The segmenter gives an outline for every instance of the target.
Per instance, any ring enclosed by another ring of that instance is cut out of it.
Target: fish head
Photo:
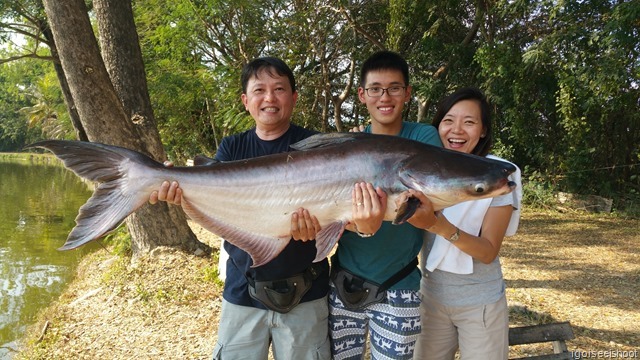
[[[442,149],[434,156],[422,157],[417,155],[402,165],[400,177],[403,184],[408,187],[423,192],[432,202],[436,211],[462,202],[498,196],[509,193],[515,189],[516,183],[508,177],[517,170],[516,166],[511,163],[459,152]]]

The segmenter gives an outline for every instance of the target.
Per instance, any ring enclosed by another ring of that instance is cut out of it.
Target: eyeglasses
[[[365,88],[365,90],[368,96],[373,97],[383,97],[385,90],[389,96],[400,96],[404,95],[404,90],[407,88],[404,86],[392,86],[394,87],[383,88],[379,87],[375,87]]]

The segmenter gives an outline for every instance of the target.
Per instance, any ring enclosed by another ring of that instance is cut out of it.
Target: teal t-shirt
[[[384,221],[380,229],[371,237],[363,238],[352,232],[346,230],[338,243],[336,252],[341,266],[352,273],[377,283],[382,283],[415,259],[422,247],[424,230],[418,229],[407,223],[400,225],[394,225],[390,222]],[[437,130],[431,125],[407,122],[403,122],[402,130],[398,136],[437,146],[442,146]],[[413,272],[390,288],[390,290],[419,290],[421,274],[417,266]],[[370,125],[364,131],[370,133]]]

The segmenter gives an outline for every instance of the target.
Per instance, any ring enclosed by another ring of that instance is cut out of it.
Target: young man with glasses
[[[329,301],[329,319],[332,353],[334,359],[354,358],[363,354],[368,332],[372,359],[389,358],[411,358],[417,337],[421,330],[419,306],[421,301],[419,295],[421,274],[418,268],[417,256],[422,247],[424,231],[409,224],[393,225],[389,222],[382,222],[386,207],[386,194],[371,184],[357,184],[354,188],[354,231],[346,231],[339,241],[336,253],[332,258],[332,280]],[[360,129],[365,132],[398,136],[434,145],[442,146],[437,131],[434,126],[402,121],[403,105],[411,100],[408,64],[398,53],[383,51],[374,54],[365,61],[361,70],[358,97],[368,108],[371,124]]]

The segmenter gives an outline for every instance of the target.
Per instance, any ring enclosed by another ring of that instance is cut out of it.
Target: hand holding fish
[[[159,190],[152,192],[149,199],[149,203],[153,205],[160,201],[164,201],[170,204],[176,205],[180,206],[182,198],[182,191],[176,181],[169,183],[169,181],[164,181],[161,186]],[[166,167],[173,167],[173,163],[170,161],[166,161],[162,164]]]
[[[291,235],[294,240],[305,241],[313,240],[316,238],[316,234],[321,230],[321,226],[318,220],[315,216],[310,215],[309,211],[303,208],[301,208],[292,214],[291,221]]]
[[[410,189],[400,194],[396,199],[396,205],[399,210],[405,204],[407,204],[410,198],[416,199],[419,203],[413,215],[405,221],[417,228],[428,229],[437,223],[437,217],[435,214],[432,202],[422,192]]]
[[[176,205],[180,206],[182,198],[182,190],[179,185],[176,181],[169,183],[169,181],[164,181],[161,186],[159,190],[152,192],[149,199],[149,203],[154,204],[160,201],[164,201],[170,204]]]
[[[349,132],[364,132],[365,128],[365,126],[364,125],[360,125],[355,127],[354,127],[351,129],[349,129]]]
[[[374,234],[381,226],[385,215],[387,203],[387,194],[380,188],[374,188],[372,183],[356,183],[352,192],[352,215],[351,224],[346,228],[352,231],[358,232],[362,234]]]

